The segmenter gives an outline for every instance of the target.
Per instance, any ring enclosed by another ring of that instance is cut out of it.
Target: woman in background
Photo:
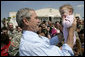
[[[9,52],[8,54],[8,51],[11,41],[9,40],[8,29],[6,27],[3,27],[1,30],[1,56],[8,56]]]

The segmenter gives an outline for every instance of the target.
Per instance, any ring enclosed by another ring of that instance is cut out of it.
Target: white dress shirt
[[[37,33],[30,31],[23,31],[23,36],[22,36],[19,48],[19,55],[22,56],[70,56],[74,55],[73,51],[72,50],[67,44],[63,44],[62,49],[61,49],[58,47],[54,45],[49,44],[51,43],[49,39],[45,37],[41,36],[40,37]]]

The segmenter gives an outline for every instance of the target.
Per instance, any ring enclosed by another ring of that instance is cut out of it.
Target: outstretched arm
[[[66,42],[72,49],[73,47],[74,43],[73,45],[74,41],[73,36],[74,36],[74,32],[76,28],[76,19],[74,19],[72,26],[69,28],[68,29],[69,32],[67,42]]]

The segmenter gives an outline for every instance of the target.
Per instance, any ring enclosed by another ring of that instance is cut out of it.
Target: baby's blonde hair
[[[70,4],[66,4],[62,6],[59,8],[59,12],[62,8],[66,7],[66,8],[71,10],[73,14],[74,9],[73,8]]]

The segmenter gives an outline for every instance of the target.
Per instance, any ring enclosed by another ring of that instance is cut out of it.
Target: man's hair
[[[84,29],[80,29],[82,30],[78,33],[80,34],[84,34]]]
[[[66,8],[71,10],[73,14],[74,9],[73,8],[70,4],[66,4],[62,6],[59,8],[59,12],[62,8],[66,7]]]
[[[16,20],[18,24],[18,26],[22,28],[24,25],[22,24],[24,24],[22,20],[24,19],[22,18],[25,18],[29,20],[32,14],[30,11],[35,11],[33,9],[27,8],[23,8],[19,10],[16,15]]]
[[[1,44],[8,44],[9,42],[9,35],[7,34],[1,34]]]
[[[1,44],[8,44],[9,42],[9,36],[7,32],[7,34],[1,33]],[[3,32],[3,30],[8,30],[7,27],[3,27],[2,29],[1,27],[1,32]]]
[[[6,27],[2,27],[1,30],[2,33],[2,30],[8,30],[8,28]]]

